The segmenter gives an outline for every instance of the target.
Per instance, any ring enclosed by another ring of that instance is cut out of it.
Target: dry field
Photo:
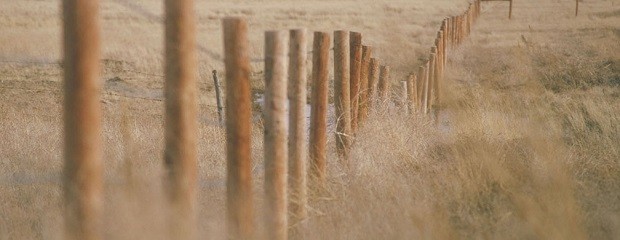
[[[573,16],[573,0],[516,0],[512,21],[507,19],[507,3],[483,2],[483,13],[469,40],[451,53],[438,126],[424,117],[402,115],[393,110],[377,111],[360,130],[352,155],[352,168],[343,170],[334,158],[333,137],[329,139],[329,190],[327,194],[310,196],[310,218],[303,223],[307,239],[620,239],[620,3],[616,0],[583,0],[579,17]],[[62,161],[60,0],[0,0],[0,239],[62,239],[62,194],[60,180]],[[197,0],[200,73],[199,232],[207,238],[225,239],[224,198],[225,151],[224,130],[217,127],[210,71],[223,71],[220,18],[227,16],[243,16],[249,20],[254,72],[253,89],[261,91],[263,31],[303,27],[313,31],[354,30],[364,33],[366,43],[376,47],[376,56],[394,68],[394,87],[425,58],[441,19],[465,9],[467,0],[369,0],[349,1],[239,0],[229,1]],[[101,0],[103,39],[103,83],[106,195],[105,235],[107,239],[165,239],[165,213],[161,191],[163,141],[162,66],[163,47],[162,2],[151,0]],[[255,128],[253,153],[256,197],[260,216],[262,193],[262,132]]]

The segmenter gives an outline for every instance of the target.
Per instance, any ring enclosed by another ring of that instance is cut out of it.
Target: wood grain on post
[[[288,36],[286,31],[270,31],[265,33],[265,91],[264,120],[264,160],[265,170],[264,174],[266,199],[265,200],[266,207],[265,216],[267,238],[277,240],[287,239],[288,235],[287,208],[287,156],[288,158],[287,135],[288,130],[287,113],[288,47]]]
[[[252,194],[251,152],[252,108],[250,81],[250,74],[248,28],[246,21],[238,18],[225,18],[223,22],[226,77],[226,106],[225,110],[226,124],[227,177],[227,212],[228,236],[233,239],[252,239],[254,235],[254,214]]]
[[[375,58],[371,58],[369,66],[368,82],[369,88],[367,96],[368,96],[367,107],[368,111],[373,111],[374,103],[376,102],[377,88],[379,76],[379,69],[380,65],[379,60]]]
[[[307,172],[307,149],[306,138],[307,134],[306,123],[306,115],[305,111],[307,95],[306,85],[307,81],[307,31],[303,29],[290,30],[290,52],[289,75],[290,105],[289,121],[290,125],[289,132],[289,194],[291,221],[297,222],[306,218],[307,214],[306,203],[307,205],[307,180],[306,176]]]
[[[193,0],[165,0],[165,83],[164,87],[165,97],[165,154],[164,158],[167,172],[167,184],[166,189],[170,196],[173,209],[171,222],[172,228],[172,238],[179,239],[193,239],[195,235],[197,167],[197,142],[198,138],[197,111],[198,107],[197,102],[196,58],[195,53],[196,42],[195,29],[194,6]]]
[[[351,116],[350,93],[350,60],[349,31],[335,31],[334,36],[334,83],[336,122],[336,142],[338,154],[343,160],[347,160],[351,137]]]
[[[390,89],[390,67],[388,66],[381,66],[380,69],[380,74],[378,86],[378,91],[379,99],[383,104],[388,101],[389,101]]]
[[[78,240],[84,239],[89,240],[102,239],[103,181],[102,141],[101,136],[102,125],[101,114],[101,86],[99,78],[100,70],[100,50],[99,1],[87,1],[63,0],[64,72],[64,158],[63,183],[65,210],[64,215],[67,239]]]
[[[366,120],[368,116],[369,88],[369,79],[370,61],[372,54],[372,48],[368,46],[363,46],[363,50],[361,64],[360,84],[359,101],[359,106],[358,119],[360,126]]]
[[[326,177],[327,145],[327,122],[329,74],[329,65],[330,37],[328,33],[322,32],[314,32],[313,57],[312,82],[311,110],[310,143],[311,176],[314,183],[318,184],[317,188],[323,187]]]
[[[417,84],[417,100],[416,107],[417,105],[418,112],[423,112],[424,100],[425,80],[426,82],[427,76],[426,67],[424,67],[428,64],[424,64],[423,66],[419,66],[417,77],[418,75]]]
[[[354,135],[357,130],[358,124],[358,118],[360,90],[361,73],[362,45],[362,37],[361,33],[355,32],[351,32],[350,35],[350,85],[351,119],[351,129]]]

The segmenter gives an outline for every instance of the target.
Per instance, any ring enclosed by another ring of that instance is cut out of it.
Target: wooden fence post
[[[452,26],[452,41],[454,45],[454,46],[452,47],[457,48],[455,47],[459,45],[459,17],[457,16],[456,16],[452,18],[454,18],[454,26]]]
[[[362,50],[362,37],[361,33],[355,32],[350,32],[350,81],[351,123],[351,129],[353,134],[355,134],[357,130],[359,120],[358,119],[359,104],[360,90],[361,68]]]
[[[390,89],[390,67],[388,66],[381,66],[380,69],[380,74],[378,86],[379,99],[383,104],[387,101],[389,101]]]
[[[213,70],[212,73],[214,82],[214,86],[216,93],[216,100],[218,116],[218,122],[221,126],[223,123],[223,112],[222,114],[223,108],[221,94],[221,89],[219,81],[216,70]]]
[[[443,20],[442,26],[440,32],[442,32],[442,38],[441,36],[442,44],[442,50],[444,58],[443,59],[443,63],[445,66],[447,59],[448,46],[448,42],[447,40],[449,36],[449,33],[447,29],[448,27],[448,20],[447,18]]]
[[[63,0],[64,56],[64,159],[63,182],[65,211],[64,215],[67,239],[76,240],[80,239],[91,240],[102,239],[103,184],[102,147],[101,131],[102,127],[101,112],[101,86],[99,78],[100,70],[99,64],[100,52],[99,1],[87,1]]]
[[[330,37],[328,33],[322,32],[314,32],[313,55],[312,85],[311,108],[310,144],[311,174],[313,182],[319,185],[314,189],[321,189],[324,185],[326,176],[327,144],[327,112],[328,106],[329,66]]]
[[[455,36],[456,44],[457,46],[461,44],[462,38],[462,17],[460,14],[458,17],[457,15],[456,21],[455,32],[456,30]]]
[[[436,64],[437,72],[435,84],[435,98],[438,105],[438,102],[441,96],[440,95],[439,89],[440,85],[443,80],[444,70],[445,57],[445,53],[443,50],[443,41],[441,40],[443,37],[443,33],[441,30],[438,35],[438,39],[439,39],[437,47],[437,52],[439,57],[437,60],[437,66]]]
[[[265,85],[264,128],[264,151],[266,208],[265,215],[267,239],[271,239],[280,240],[287,239],[288,235],[287,210],[287,159],[288,155],[287,138],[288,125],[286,112],[287,104],[288,38],[287,32],[283,31],[270,31],[265,33]]]
[[[250,74],[248,28],[246,21],[238,18],[224,18],[223,23],[225,56],[226,80],[226,115],[227,181],[227,212],[228,236],[233,239],[252,239],[254,235],[254,215],[252,194],[251,151],[252,107],[250,84]]]
[[[441,64],[440,55],[437,50],[437,47],[433,46],[431,52],[432,58],[434,61],[432,62],[433,66],[433,68],[431,68],[433,77],[434,78],[430,79],[431,85],[430,84],[431,92],[431,109],[435,110],[437,108],[439,101],[439,92],[438,94],[439,88],[438,90],[439,85],[438,85],[440,74],[440,66]]]
[[[405,114],[409,114],[408,99],[408,94],[407,96],[408,90],[408,86],[407,81],[401,81],[401,92],[399,101],[398,101],[402,108]]]
[[[370,61],[372,54],[372,48],[368,46],[363,46],[363,50],[361,64],[360,84],[359,99],[359,109],[358,118],[359,124],[363,124],[363,122],[367,119],[368,115],[369,89],[369,81]]]
[[[348,160],[348,153],[351,139],[351,116],[350,93],[350,60],[349,31],[335,31],[334,36],[334,74],[335,82],[334,87],[335,99],[334,103],[335,107],[337,127],[336,128],[336,140],[338,155],[342,158],[340,159]]]
[[[513,4],[513,0],[510,0],[509,5],[509,19],[513,18],[512,17]]]
[[[376,101],[377,88],[379,76],[379,69],[380,65],[379,60],[375,58],[371,58],[369,66],[368,82],[369,88],[367,96],[368,96],[367,107],[368,111],[373,111],[374,104]]]
[[[418,108],[418,112],[423,112],[424,101],[425,95],[424,97],[425,84],[427,77],[426,68],[424,63],[424,66],[419,66],[418,70],[417,89],[417,101],[416,105]]]
[[[428,113],[433,104],[433,100],[434,96],[433,92],[432,92],[434,84],[436,64],[436,55],[435,53],[431,53],[430,55],[428,71],[428,78],[426,88],[425,113]]]
[[[576,3],[575,16],[578,16],[579,8],[579,0],[576,0]]]
[[[306,89],[307,77],[307,31],[304,29],[290,30],[290,59],[289,70],[290,110],[289,121],[290,125],[289,132],[289,184],[290,186],[289,199],[291,211],[291,221],[297,222],[303,220],[307,215],[306,205],[307,201],[307,181],[306,176],[307,170],[306,117],[305,109],[307,100],[307,93]]]
[[[197,164],[197,142],[198,138],[197,113],[197,92],[195,48],[196,46],[194,8],[194,0],[165,0],[165,36],[166,40],[165,53],[165,83],[164,87],[165,95],[165,154],[164,158],[167,172],[167,184],[166,189],[170,195],[173,210],[171,222],[173,238],[178,239],[193,239],[195,236]]]
[[[407,87],[408,104],[409,108],[408,109],[410,113],[414,113],[417,105],[417,76],[414,74],[410,74],[408,78]]]

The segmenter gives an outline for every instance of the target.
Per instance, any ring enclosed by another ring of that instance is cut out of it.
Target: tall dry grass
[[[582,32],[562,33],[551,43],[547,34],[529,34],[511,46],[490,46],[474,41],[453,52],[443,96],[447,96],[435,125],[434,120],[398,115],[398,111],[374,115],[360,131],[352,156],[353,168],[345,172],[345,176],[333,180],[330,199],[315,198],[316,218],[310,221],[312,238],[323,239],[617,239],[620,235],[620,105],[619,38],[610,31],[603,30],[597,34],[587,36]],[[484,36],[473,36],[484,41]]]

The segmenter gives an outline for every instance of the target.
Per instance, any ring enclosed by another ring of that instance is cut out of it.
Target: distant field
[[[516,0],[512,21],[507,19],[507,2],[484,2],[482,16],[466,43],[450,53],[440,128],[423,117],[376,113],[361,130],[353,150],[353,170],[345,171],[338,166],[333,148],[329,153],[329,197],[311,196],[307,235],[311,239],[620,239],[620,2],[613,0],[589,0],[581,2],[579,17],[574,17],[574,0]],[[61,191],[62,153],[62,74],[60,0],[0,0],[0,239],[62,239]],[[312,31],[354,30],[364,33],[364,41],[376,49],[377,57],[394,68],[394,86],[425,60],[442,18],[462,12],[467,5],[467,0],[330,1],[259,0],[215,1],[196,0],[198,20],[198,55],[200,64],[199,217],[200,233],[209,238],[225,239],[224,176],[225,172],[224,131],[216,126],[214,91],[210,75],[212,70],[223,71],[221,17],[242,16],[249,20],[253,59],[262,59],[264,30],[305,27]],[[163,107],[161,91],[163,84],[163,49],[162,2],[151,0],[101,0],[103,39],[104,124],[106,192],[106,239],[165,239],[161,191],[163,140]],[[257,203],[262,205],[262,131],[255,127],[253,154]],[[262,89],[262,63],[253,61],[253,89]]]

